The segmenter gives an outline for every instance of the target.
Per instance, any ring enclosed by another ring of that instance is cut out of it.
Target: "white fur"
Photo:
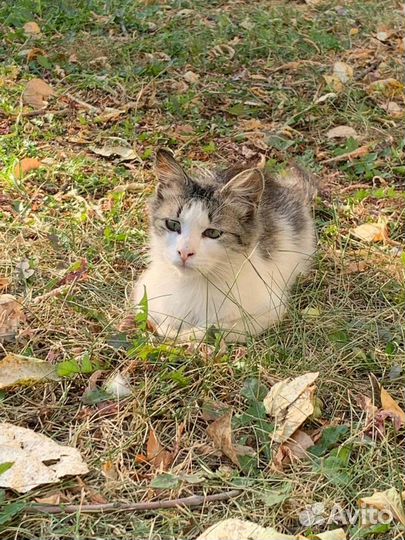
[[[213,326],[222,330],[227,341],[245,342],[247,336],[260,334],[281,318],[285,311],[288,292],[297,275],[307,269],[309,260],[314,250],[314,238],[310,217],[308,221],[308,229],[301,234],[299,248],[294,241],[293,233],[285,222],[284,242],[279,250],[268,259],[262,258],[256,246],[248,255],[228,253],[218,240],[203,237],[202,232],[210,226],[209,219],[201,204],[195,202],[184,208],[179,218],[182,228],[181,234],[167,231],[163,237],[153,236],[151,244],[151,264],[137,282],[132,299],[138,304],[146,288],[149,305],[149,315],[161,335],[188,340],[191,336],[202,340],[207,329]],[[187,250],[194,253],[183,266],[178,250]]]

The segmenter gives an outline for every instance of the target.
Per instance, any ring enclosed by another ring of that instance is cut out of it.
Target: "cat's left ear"
[[[259,203],[264,189],[264,176],[262,171],[257,168],[245,170],[239,173],[230,180],[225,185],[221,190],[221,193],[226,197],[250,206],[256,207]]]
[[[169,151],[163,149],[159,149],[156,154],[154,170],[159,182],[157,189],[158,194],[166,190],[179,191],[187,181],[187,176],[186,174],[180,165]]]

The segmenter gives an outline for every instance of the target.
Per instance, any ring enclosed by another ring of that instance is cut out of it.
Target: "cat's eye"
[[[222,231],[218,230],[219,229],[208,228],[202,233],[204,237],[210,238],[213,239],[217,239],[222,235]]]
[[[175,232],[179,234],[181,233],[181,226],[180,222],[176,220],[166,219],[165,222],[166,228],[170,231]]]

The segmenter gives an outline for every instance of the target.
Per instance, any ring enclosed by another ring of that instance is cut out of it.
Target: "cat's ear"
[[[187,176],[182,168],[169,151],[160,148],[156,153],[154,170],[159,182],[157,188],[157,192],[161,194],[165,191],[169,191],[170,190],[175,192],[181,190],[187,181]]]
[[[221,190],[221,194],[229,198],[251,206],[256,206],[259,204],[264,188],[264,179],[263,172],[257,168],[243,170],[230,179]]]

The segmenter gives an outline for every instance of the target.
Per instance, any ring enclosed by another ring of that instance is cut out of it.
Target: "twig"
[[[31,301],[35,304],[37,304],[44,300],[54,297],[58,297],[66,292],[68,292],[71,287],[72,284],[65,284],[63,285],[58,287],[48,292],[38,296]]]
[[[217,494],[204,496],[199,495],[195,495],[187,497],[168,500],[163,500],[150,502],[127,504],[115,503],[95,504],[73,505],[57,505],[35,504],[25,510],[30,513],[47,513],[51,514],[70,513],[77,513],[75,512],[88,513],[121,512],[126,511],[136,512],[153,510],[165,508],[174,508],[180,506],[184,507],[199,506],[203,505],[209,502],[222,501],[238,496],[242,492],[239,490],[232,490],[228,492],[222,492]]]

